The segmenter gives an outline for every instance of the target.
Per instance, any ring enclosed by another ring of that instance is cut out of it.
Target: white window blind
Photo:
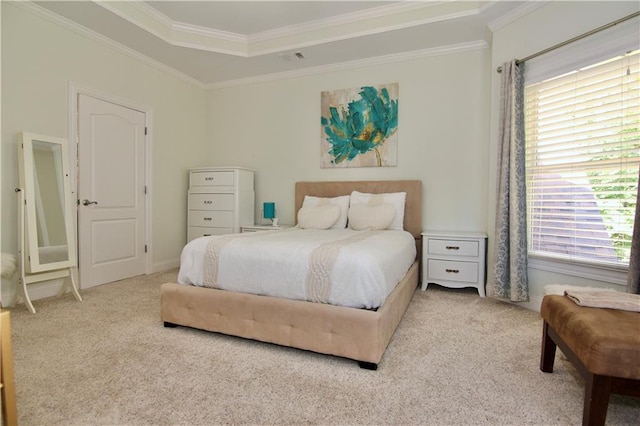
[[[529,253],[551,258],[596,264],[627,266],[629,261],[640,161],[640,51],[636,50],[560,76],[531,84],[525,82],[525,117],[528,235]]]

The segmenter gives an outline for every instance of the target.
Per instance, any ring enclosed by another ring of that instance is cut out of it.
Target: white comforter
[[[182,251],[178,283],[200,286],[211,286],[212,277],[204,277],[205,269],[211,271],[212,256],[207,256],[207,247],[214,238],[225,238],[224,245],[218,240],[219,249],[215,258],[216,270],[214,287],[226,290],[300,300],[309,300],[343,306],[371,309],[381,306],[387,297],[415,260],[416,254],[415,240],[410,233],[403,231],[391,231],[316,230],[294,228],[285,230],[197,238],[188,243]],[[329,262],[332,270],[319,274],[328,276],[330,286],[324,289],[324,300],[317,300],[309,290],[309,282],[318,281],[318,252],[327,247],[336,251],[337,256]]]

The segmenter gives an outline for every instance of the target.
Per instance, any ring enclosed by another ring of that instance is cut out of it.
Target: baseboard
[[[179,259],[173,259],[175,260],[170,260],[156,263],[152,264],[150,273],[163,272],[173,269],[178,268],[180,264],[180,263]]]
[[[515,304],[522,307],[533,311],[540,312],[540,309],[542,301],[542,296],[530,296],[530,297],[528,302],[523,302],[513,303]]]
[[[35,283],[29,284],[28,287],[29,298],[33,301],[50,297],[57,296],[63,284],[63,278]],[[4,291],[4,288],[0,296],[1,298],[3,307],[11,307],[7,305],[12,302],[15,295],[15,292]],[[16,307],[22,306],[24,301],[21,301]],[[17,281],[12,288],[18,285]]]
[[[29,284],[28,286],[29,296],[32,301],[57,296],[60,289],[63,284],[63,279],[57,279],[53,280]],[[0,293],[0,299],[3,307],[8,307],[8,304],[13,301],[14,295],[14,290],[18,284],[17,280],[10,284],[13,285],[6,285],[8,280],[3,280],[2,290]],[[159,262],[152,265],[150,273],[163,272],[178,268],[180,263],[178,259]],[[12,287],[9,289],[6,287]]]
[[[29,290],[29,295],[32,300],[44,299],[44,298],[57,296],[61,288],[64,284],[64,279],[55,279],[57,280],[45,281],[45,282],[29,284],[28,286]]]

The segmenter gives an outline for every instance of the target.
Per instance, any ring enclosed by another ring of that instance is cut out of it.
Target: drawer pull
[[[206,200],[205,199],[204,204],[212,204],[212,201],[210,200]]]
[[[458,250],[461,248],[458,246],[446,246],[446,249],[449,250]]]
[[[208,181],[212,181],[213,179],[213,177],[205,177],[205,180]]]
[[[204,234],[202,235],[204,236],[212,236],[212,234],[206,233]]]
[[[203,219],[206,221],[210,221],[213,219],[210,217],[204,217]]]
[[[445,271],[448,273],[459,273],[460,271],[456,269],[446,269]]]

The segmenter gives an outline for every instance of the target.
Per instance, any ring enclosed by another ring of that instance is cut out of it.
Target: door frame
[[[70,142],[69,147],[72,173],[71,180],[71,189],[73,196],[77,198],[77,188],[79,167],[78,160],[78,118],[79,114],[78,95],[83,94],[107,102],[113,103],[123,107],[145,113],[145,125],[146,129],[145,142],[145,185],[147,189],[145,200],[145,243],[147,247],[144,265],[145,274],[151,274],[152,268],[153,248],[151,226],[152,210],[151,212],[153,190],[151,185],[152,177],[152,165],[153,111],[150,107],[138,104],[126,99],[121,98],[69,81],[68,90],[68,138]],[[75,227],[76,242],[79,243],[78,222],[78,209],[76,204],[76,212],[73,219]],[[76,243],[76,269],[79,268],[78,255]],[[78,284],[82,289],[82,283]]]

